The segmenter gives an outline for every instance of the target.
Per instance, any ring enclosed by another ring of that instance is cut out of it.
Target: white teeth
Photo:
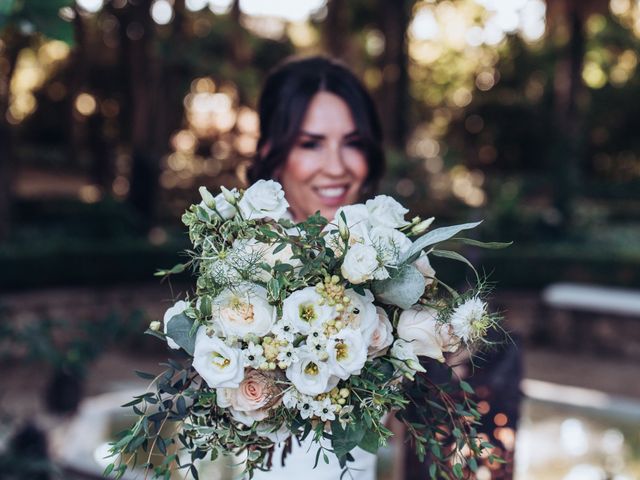
[[[335,188],[317,188],[318,192],[321,196],[333,198],[339,197],[343,195],[346,191],[347,189],[344,187],[339,187]]]

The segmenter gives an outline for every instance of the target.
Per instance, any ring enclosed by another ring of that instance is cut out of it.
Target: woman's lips
[[[345,203],[348,191],[348,186],[335,186],[333,187],[318,187],[314,188],[314,191],[324,205],[329,206],[340,206]]]

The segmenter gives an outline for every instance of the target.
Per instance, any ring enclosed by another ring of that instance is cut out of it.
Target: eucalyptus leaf
[[[412,246],[404,255],[402,261],[405,262],[412,257],[418,255],[425,248],[429,246],[449,239],[453,237],[461,231],[475,228],[483,222],[474,222],[435,229],[427,233],[415,241]]]
[[[167,325],[167,336],[173,340],[190,355],[193,355],[195,346],[195,336],[190,334],[194,322],[183,313],[172,316]]]
[[[395,305],[404,309],[409,309],[418,301],[423,294],[426,286],[424,276],[412,265],[404,265],[399,270],[398,276],[385,280],[373,282],[372,286],[373,292],[378,300],[386,304]]]
[[[508,242],[484,242],[473,239],[457,237],[450,240],[455,241],[468,245],[475,246],[480,248],[491,249],[503,249],[508,247],[512,245],[514,241]]]
[[[446,258],[458,261],[464,263],[471,268],[479,282],[479,276],[477,271],[471,262],[462,255],[456,252],[452,251],[444,250],[439,250],[435,249],[430,253],[437,257]]]

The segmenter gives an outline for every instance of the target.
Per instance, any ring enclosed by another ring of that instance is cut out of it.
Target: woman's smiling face
[[[319,92],[313,97],[305,114],[298,137],[288,156],[284,166],[277,176],[284,190],[295,220],[301,221],[318,211],[329,220],[333,219],[336,211],[340,206],[356,203],[368,174],[368,162],[361,146],[361,140],[349,108],[345,101],[337,95],[327,92]]]

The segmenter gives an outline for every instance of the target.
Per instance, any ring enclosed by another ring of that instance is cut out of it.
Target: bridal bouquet
[[[289,445],[311,434],[318,446],[315,463],[333,453],[346,469],[355,446],[374,453],[392,436],[382,418],[391,411],[405,424],[420,457],[431,454],[433,479],[445,472],[461,479],[466,469],[476,470],[477,460],[489,446],[474,430],[479,418],[466,381],[455,382],[457,390],[431,382],[419,357],[428,357],[444,363],[446,352],[477,348],[500,319],[488,311],[481,279],[468,291],[459,293],[439,280],[428,258],[434,255],[471,264],[460,253],[440,247],[445,242],[497,248],[506,244],[486,244],[456,235],[477,226],[478,222],[430,229],[433,218],[405,220],[408,210],[390,196],[380,195],[362,204],[341,207],[331,222],[318,214],[297,225],[288,218],[288,203],[278,182],[261,180],[245,191],[224,189],[216,197],[201,186],[202,203],[192,205],[182,218],[193,246],[188,261],[160,274],[164,275],[192,269],[196,277],[194,292],[168,309],[162,322],[152,322],[149,332],[165,340],[170,348],[182,351],[182,361],[169,360],[166,371],[157,376],[139,372],[141,377],[153,379],[152,389],[129,402],[139,419],[111,449],[119,458],[106,471],[122,477],[129,463],[140,463],[161,478],[178,468],[189,469],[197,479],[197,461],[223,454],[242,455],[248,478],[255,469],[269,470],[275,445],[283,441]],[[405,414],[411,403],[419,406],[419,420]],[[152,450],[160,453],[161,461],[151,463]]]

